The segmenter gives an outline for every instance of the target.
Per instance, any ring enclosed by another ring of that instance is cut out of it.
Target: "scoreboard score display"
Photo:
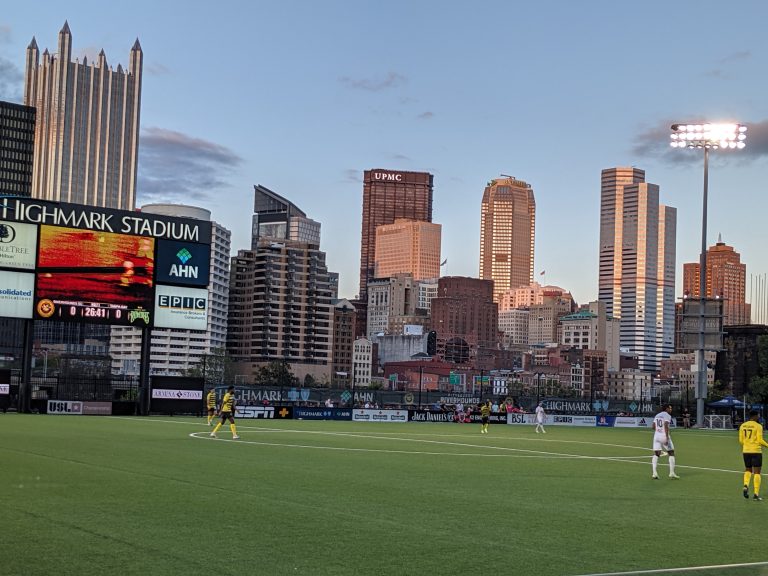
[[[150,310],[153,300],[154,238],[51,226],[41,226],[39,247],[35,312],[35,317],[137,326],[148,326],[150,322]]]

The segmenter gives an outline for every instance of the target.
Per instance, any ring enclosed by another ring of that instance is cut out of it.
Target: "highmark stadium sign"
[[[189,242],[210,243],[212,222],[160,215],[92,207],[74,204],[52,202],[23,198],[0,198],[0,220],[33,224],[44,224],[97,231],[145,236]]]

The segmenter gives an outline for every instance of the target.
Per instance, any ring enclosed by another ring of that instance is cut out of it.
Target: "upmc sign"
[[[164,240],[158,240],[156,252],[156,280],[160,283],[176,284],[203,287],[208,285],[209,281],[210,255],[210,245]]]
[[[403,175],[398,173],[378,172],[373,172],[372,174],[374,180],[386,181],[401,182],[403,181]]]

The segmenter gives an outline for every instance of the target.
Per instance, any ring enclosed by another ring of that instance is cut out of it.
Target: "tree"
[[[315,379],[312,375],[308,374],[306,374],[304,378],[304,382],[303,386],[309,388],[313,387],[316,383]]]
[[[768,336],[762,335],[758,337],[757,344],[758,366],[758,375],[752,377],[749,384],[749,393],[751,397],[762,403],[768,402]]]
[[[265,386],[295,386],[298,381],[291,371],[290,364],[285,360],[280,361],[273,361],[259,368],[255,376],[255,384]]]
[[[211,350],[211,353],[203,355],[196,364],[185,370],[184,375],[192,377],[203,378],[206,385],[213,384],[223,384],[234,381],[234,372],[233,363],[225,348],[216,348]]]

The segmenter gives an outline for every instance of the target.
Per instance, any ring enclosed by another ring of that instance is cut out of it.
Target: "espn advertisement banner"
[[[236,406],[236,410],[235,417],[241,419],[290,419],[292,416],[292,407],[257,406],[252,406],[248,405],[244,406]]]
[[[408,421],[408,410],[386,410],[364,409],[357,409],[353,411],[352,420],[356,422],[392,422],[403,423]]]

